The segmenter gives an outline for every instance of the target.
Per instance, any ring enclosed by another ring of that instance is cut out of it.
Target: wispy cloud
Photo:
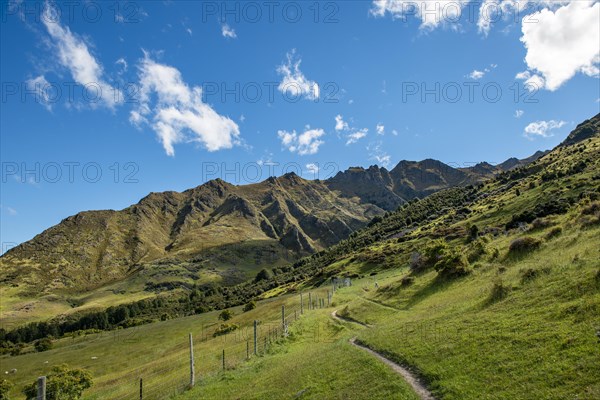
[[[68,70],[75,81],[82,86],[86,86],[90,91],[92,87],[98,91],[99,103],[105,105],[106,107],[113,108],[121,102],[123,97],[120,90],[110,85],[105,78],[103,68],[101,65],[91,53],[85,41],[77,35],[71,32],[69,28],[61,25],[56,16],[61,14],[56,12],[48,2],[44,10],[44,16],[42,20],[45,27],[52,40],[52,47],[59,63]],[[94,106],[98,103],[90,103]]]
[[[27,80],[26,84],[29,91],[35,93],[35,101],[45,106],[48,111],[52,111],[52,100],[48,91],[52,88],[50,84],[43,75],[41,75],[34,78]]]
[[[368,152],[371,159],[376,161],[376,162],[384,167],[388,168],[390,164],[391,160],[391,156],[383,150],[383,144],[381,141],[373,142],[366,147]]]
[[[336,132],[345,134],[346,142],[346,146],[357,142],[368,134],[368,128],[358,129],[351,127],[345,120],[344,122],[343,116],[338,114],[335,118],[335,128]]]

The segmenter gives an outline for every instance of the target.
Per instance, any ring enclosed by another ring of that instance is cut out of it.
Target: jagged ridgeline
[[[434,160],[400,163],[391,171],[377,167],[350,169],[324,181],[307,181],[292,173],[251,185],[235,186],[218,179],[184,192],[151,193],[137,204],[120,211],[90,211],[75,215],[6,253],[1,259],[0,277],[3,300],[2,321],[5,327],[13,327],[30,321],[41,320],[147,299],[152,318],[163,303],[150,303],[160,291],[176,289],[172,295],[196,293],[194,301],[164,305],[165,309],[176,310],[181,315],[243,302],[277,286],[286,291],[285,284],[312,279],[322,281],[336,273],[343,273],[343,266],[335,266],[336,261],[350,252],[368,258],[359,251],[372,243],[385,240],[408,241],[422,237],[459,237],[465,234],[465,227],[455,224],[479,211],[473,204],[482,204],[496,211],[494,230],[512,229],[543,214],[566,212],[584,189],[573,188],[557,195],[557,182],[585,173],[590,176],[585,190],[596,191],[597,175],[590,174],[597,162],[598,153],[580,150],[589,140],[596,144],[600,117],[596,116],[577,127],[561,146],[551,152],[541,152],[525,160],[511,159],[496,166],[484,163],[468,168],[454,168]],[[503,196],[525,180],[546,187],[532,204],[520,204],[505,208]],[[275,271],[274,277],[258,282],[252,280],[263,267]],[[379,255],[366,260],[381,269],[393,260]]]

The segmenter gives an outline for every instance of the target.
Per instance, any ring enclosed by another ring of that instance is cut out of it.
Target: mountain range
[[[214,266],[236,267],[242,275],[259,267],[278,265],[333,245],[368,223],[373,217],[395,209],[408,201],[451,187],[477,183],[498,173],[525,165],[543,156],[546,152],[538,152],[525,160],[511,159],[495,166],[484,162],[468,168],[455,168],[436,160],[402,161],[391,170],[373,165],[369,168],[353,167],[326,180],[306,180],[292,172],[280,177],[271,177],[260,183],[236,186],[219,179],[212,180],[195,188],[180,192],[151,193],[132,206],[122,210],[85,211],[69,217],[26,242],[12,249],[2,256],[0,279],[4,282],[20,282],[34,291],[51,292],[58,289],[88,290],[130,276],[148,263],[164,264],[190,262],[200,268]]]

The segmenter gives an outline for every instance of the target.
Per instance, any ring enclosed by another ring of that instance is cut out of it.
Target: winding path
[[[393,361],[387,358],[383,355],[357,342],[355,337],[350,339],[350,343],[354,346],[365,351],[390,367],[404,379],[411,387],[420,398],[422,400],[436,400],[429,390],[425,387],[413,373],[404,367]],[[357,324],[365,327],[369,327],[368,325],[351,319],[347,319],[337,315],[337,310],[334,310],[331,314],[332,318],[341,321]]]

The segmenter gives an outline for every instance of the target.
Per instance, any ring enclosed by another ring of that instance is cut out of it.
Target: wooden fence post
[[[225,370],[225,349],[223,349],[222,354],[222,366],[224,372]]]
[[[42,376],[38,378],[37,385],[37,400],[46,400],[46,376]]]
[[[309,310],[313,309],[312,308],[312,296],[310,292],[309,293]]]
[[[189,337],[190,357],[190,387],[193,387],[195,384],[195,366],[193,348],[193,338],[192,333],[189,333]]]
[[[250,358],[249,353],[249,340],[247,340],[246,352],[247,354],[247,361]]]
[[[300,293],[300,314],[302,315],[304,310],[303,307],[303,295],[304,294]]]
[[[139,399],[142,400],[143,400],[143,378],[140,378],[139,383]]]
[[[259,354],[257,352],[257,322],[258,321],[254,320],[254,353],[255,355]]]
[[[282,333],[284,336],[287,329],[286,329],[285,312],[285,305],[282,305]]]

